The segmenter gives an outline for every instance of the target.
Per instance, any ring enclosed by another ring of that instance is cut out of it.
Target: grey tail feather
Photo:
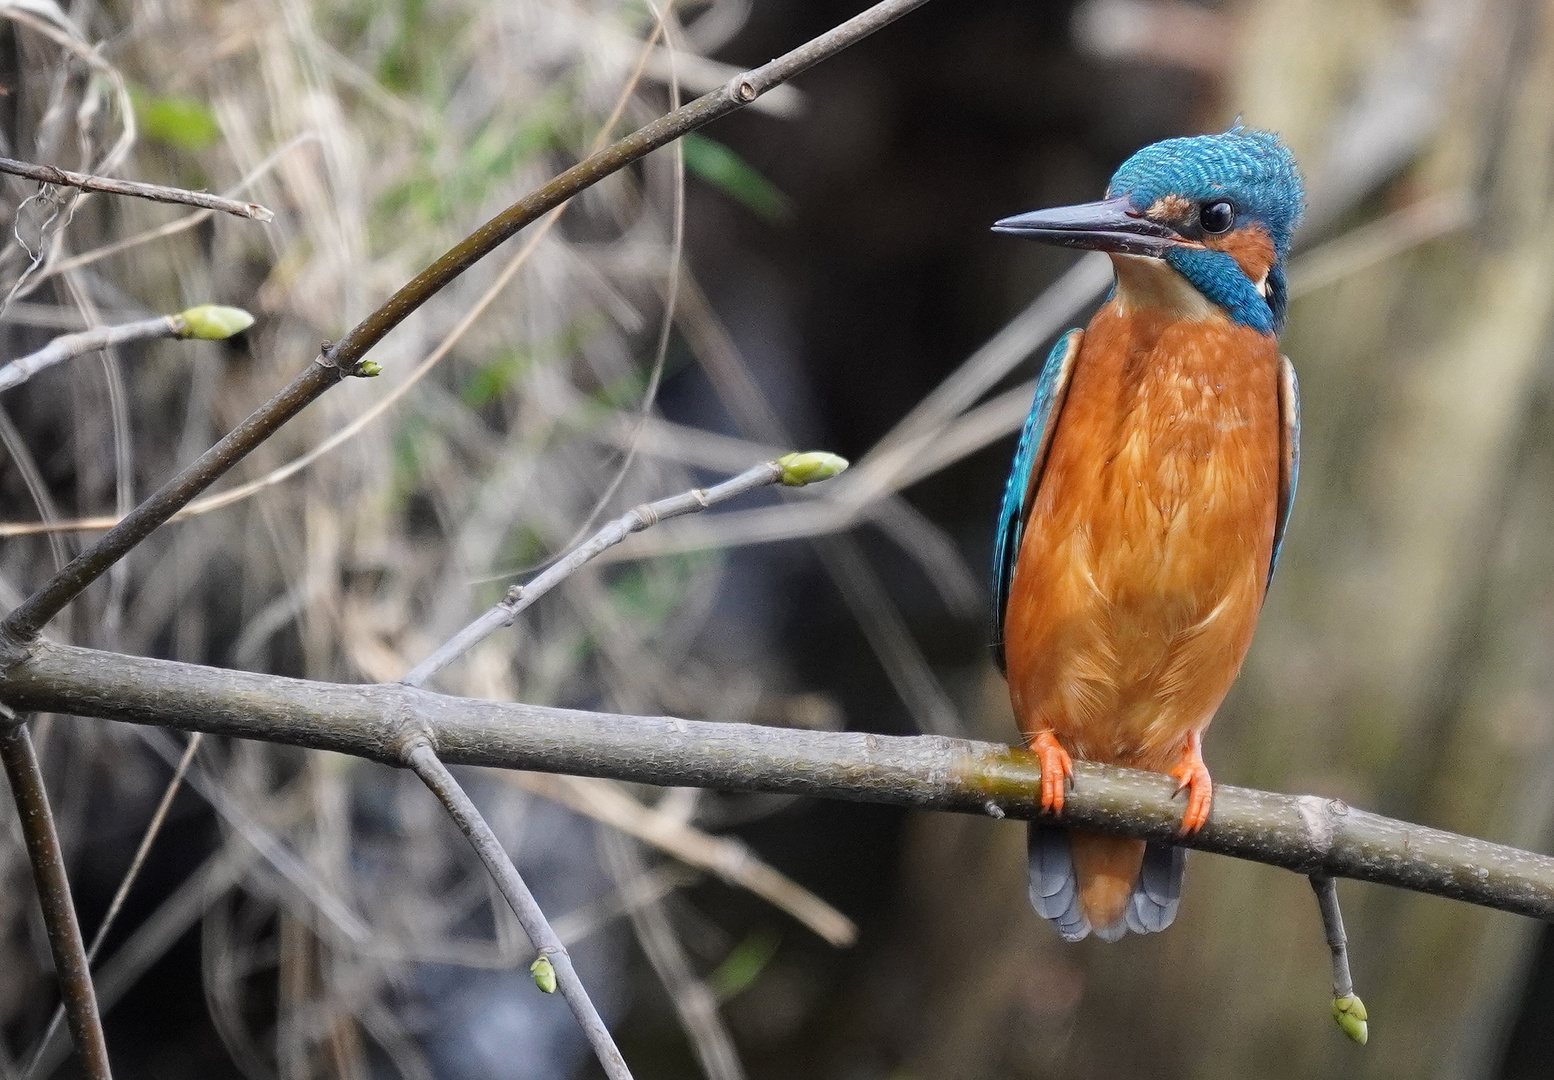
[[[1160,932],[1172,924],[1179,908],[1187,850],[1172,844],[1149,842],[1146,847],[1140,875],[1125,913],[1126,928],[1138,934]]]
[[[1032,905],[1042,917],[1054,923],[1060,934],[1067,941],[1080,941],[1090,933],[1091,927],[1079,904],[1078,889],[1066,829],[1031,821],[1028,836],[1028,859],[1029,893]]]
[[[1154,842],[1147,843],[1139,878],[1123,918],[1105,928],[1092,928],[1079,904],[1078,888],[1066,828],[1034,822],[1029,825],[1028,848],[1029,897],[1039,915],[1052,922],[1066,941],[1080,941],[1093,931],[1102,941],[1117,941],[1129,931],[1140,934],[1162,931],[1173,922],[1179,906],[1186,851],[1174,845]]]

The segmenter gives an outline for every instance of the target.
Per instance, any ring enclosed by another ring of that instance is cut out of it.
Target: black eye
[[[1228,201],[1217,201],[1202,206],[1200,210],[1200,225],[1206,233],[1219,234],[1229,231],[1235,220],[1235,207]]]

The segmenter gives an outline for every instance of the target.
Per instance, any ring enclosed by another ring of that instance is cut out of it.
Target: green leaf
[[[131,94],[140,133],[150,139],[186,150],[200,150],[212,145],[221,137],[221,128],[214,115],[204,103],[194,99],[180,96],[153,96],[136,89]]]
[[[419,148],[421,160],[407,177],[390,187],[379,199],[378,210],[398,235],[403,232],[407,212],[430,224],[443,224],[481,204],[496,186],[507,181],[518,168],[561,142],[561,129],[573,104],[570,88],[561,85],[517,115],[502,111],[489,116],[467,143],[453,139],[425,141]]]
[[[684,160],[687,170],[740,202],[762,219],[774,224],[785,222],[792,216],[792,201],[769,180],[730,148],[703,135],[693,132],[683,137]]]
[[[752,984],[775,956],[780,944],[780,935],[769,929],[762,928],[738,943],[708,979],[709,986],[719,1000],[726,1000],[737,995]]]
[[[392,436],[392,451],[394,474],[393,488],[397,500],[405,499],[414,491],[420,479],[426,454],[422,444],[434,438],[429,422],[424,415],[411,414]]]
[[[596,311],[587,311],[554,335],[533,342],[525,347],[512,347],[500,350],[490,359],[480,364],[466,380],[460,390],[461,397],[471,408],[480,408],[504,396],[523,378],[538,365],[567,358],[575,354],[605,324]]]
[[[480,366],[466,379],[460,391],[461,399],[472,408],[480,408],[502,397],[533,365],[533,355],[526,350],[514,349],[504,349],[493,358]]]

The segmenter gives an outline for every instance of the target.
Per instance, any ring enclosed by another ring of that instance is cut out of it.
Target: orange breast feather
[[[1222,317],[1191,322],[1145,309],[1122,310],[1114,300],[1097,313],[1084,338],[1013,574],[1005,633],[1008,674],[1017,719],[1027,738],[1049,729],[1075,757],[1167,772],[1177,762],[1187,735],[1205,728],[1235,678],[1251,640],[1269,572],[1280,471],[1279,357],[1274,340]]]

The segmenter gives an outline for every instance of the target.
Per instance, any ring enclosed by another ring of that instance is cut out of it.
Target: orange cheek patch
[[[1262,281],[1273,266],[1275,259],[1273,243],[1267,231],[1262,225],[1254,223],[1219,237],[1207,236],[1202,239],[1206,247],[1227,253],[1234,259],[1248,278],[1254,282]]]

